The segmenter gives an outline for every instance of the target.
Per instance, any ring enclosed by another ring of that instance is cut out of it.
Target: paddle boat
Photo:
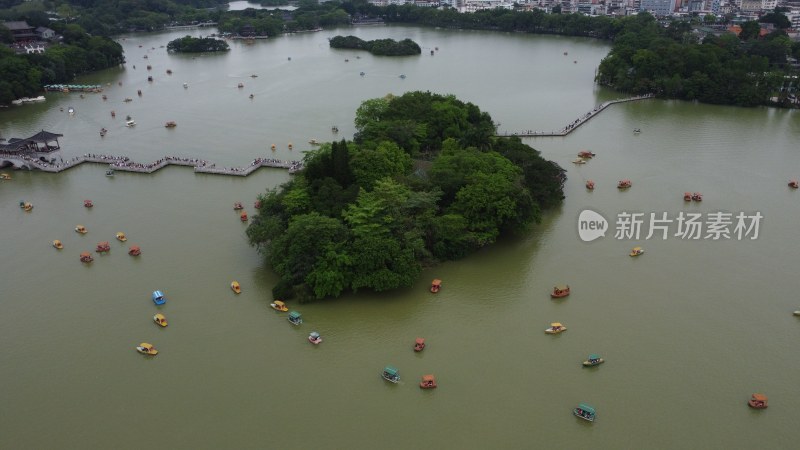
[[[644,250],[640,247],[635,247],[630,251],[629,256],[633,257],[642,255],[644,252]]]
[[[20,202],[20,208],[27,212],[29,212],[33,209],[33,205],[31,203],[27,202]]]
[[[684,192],[683,197],[684,201],[686,201],[688,202],[692,200],[692,193],[690,192]]]
[[[256,209],[260,209],[262,205],[261,201],[260,200],[256,200],[254,203],[254,208]]]
[[[177,126],[177,123],[174,121],[168,121],[165,123],[165,127],[168,128],[173,128]]]
[[[414,348],[414,352],[418,352],[422,351],[425,347],[426,346],[424,338],[416,338]]]
[[[108,241],[102,241],[97,244],[96,248],[96,252],[100,253],[109,252],[110,250],[110,246]]]
[[[692,200],[695,201],[699,202],[702,201],[702,194],[698,192],[694,192],[692,195]]]
[[[254,98],[254,94],[250,93],[252,94],[249,94],[249,98],[252,99]]]
[[[545,330],[545,333],[550,334],[557,334],[562,332],[566,330],[567,328],[560,323],[551,323],[551,326]]]
[[[582,365],[586,367],[589,367],[596,366],[603,363],[605,361],[604,360],[600,355],[596,354],[590,354],[587,359],[588,360],[583,361]]]
[[[251,78],[255,78],[259,76],[256,74],[251,74],[250,76]]]
[[[315,331],[312,331],[308,337],[309,342],[316,345],[322,342],[322,339],[319,333]]]
[[[116,115],[114,110],[112,110],[111,112],[110,110],[110,115],[113,117],[117,116]]]
[[[147,355],[155,355],[159,352],[158,351],[152,344],[146,343],[141,343],[140,345],[136,347],[136,350],[140,353]]]
[[[5,173],[0,173],[0,180],[11,180],[12,178],[9,174]]]
[[[106,135],[108,130],[102,127],[99,133],[101,137],[104,137]]]
[[[793,314],[795,316],[800,316],[800,310],[796,311],[794,311]]]
[[[78,225],[75,227],[75,231],[81,234],[85,234],[89,231],[82,225]]]
[[[142,94],[141,90],[139,90],[138,89],[137,94],[140,98],[142,95]],[[148,79],[148,81],[152,81],[152,79]]]
[[[288,143],[288,149],[291,150],[293,149],[293,145],[290,141],[290,143]]]
[[[402,74],[399,76],[401,79],[405,79],[406,77],[406,75],[404,74]]]
[[[243,206],[241,202],[235,202],[234,205],[233,209],[236,210],[242,210],[243,208]]]
[[[434,375],[430,374],[428,375],[423,375],[422,380],[420,383],[420,387],[423,389],[429,389],[436,388],[437,384]]]
[[[243,88],[244,86],[244,84],[242,83],[238,83],[237,87],[239,88]]]
[[[381,374],[382,378],[390,382],[395,383],[399,382],[400,378],[398,369],[392,366],[386,366]]]
[[[310,145],[320,145],[316,139],[311,139],[308,141]]]
[[[183,87],[186,89],[188,89],[189,86],[188,83],[183,83]]]
[[[441,288],[441,283],[443,282],[439,279],[434,279],[431,284],[430,291],[433,293],[438,293]]]
[[[271,145],[271,150],[274,151],[276,150],[276,145],[274,144]]]
[[[587,162],[582,158],[577,158],[573,160],[572,159],[572,163],[577,164],[584,164]]]
[[[298,325],[302,324],[303,320],[302,319],[301,314],[295,311],[291,311],[287,317],[288,321],[294,325]]]
[[[277,300],[270,304],[271,307],[277,311],[283,312],[287,312],[288,308],[283,301]]]
[[[85,263],[89,263],[93,261],[93,258],[89,252],[82,252],[80,255],[80,261]]]
[[[592,152],[588,151],[581,151],[576,155],[579,157],[584,159],[588,159],[592,158],[597,155],[596,154]]]
[[[641,130],[638,128],[637,128],[632,131],[635,133],[641,133]]]
[[[558,285],[554,287],[550,297],[554,298],[562,298],[570,295],[570,289],[569,285]]]
[[[120,242],[124,242],[128,240],[127,239],[126,235],[122,232],[117,232],[116,235],[116,239],[120,241]]]
[[[748,405],[753,408],[758,409],[766,409],[768,406],[768,401],[767,396],[759,393],[754,393],[748,401]]]
[[[136,123],[135,121],[131,119],[126,121],[125,126],[131,128],[129,127],[133,127],[137,124]]]
[[[248,221],[248,217],[247,213],[243,211],[240,215],[240,219],[242,222],[246,222]]]
[[[788,185],[790,188],[797,189],[800,185],[796,179],[793,179],[788,182]]]
[[[618,182],[618,186],[617,184],[618,189],[626,189],[631,187],[632,185],[632,181],[629,179],[623,179]]]
[[[54,240],[52,243],[53,247],[60,250],[61,249],[63,249],[63,245],[61,241],[59,240]]]
[[[171,69],[167,69],[166,72],[169,76],[170,75],[173,73]]]
[[[153,82],[153,78],[152,76],[148,76],[147,79],[148,82]],[[139,89],[138,94],[139,95],[141,96],[141,92]]]
[[[237,294],[239,294],[241,293],[241,289],[240,285],[238,281],[232,281],[230,285],[231,289]]]
[[[141,251],[140,247],[136,245],[132,245],[129,249],[128,254],[132,256],[139,256],[141,255]]]
[[[166,299],[161,291],[157,290],[152,293],[152,301],[157,305],[161,305],[165,304],[167,300]]]
[[[573,414],[577,417],[586,420],[590,422],[594,422],[596,415],[594,408],[586,404],[582,403],[573,409]]]
[[[162,327],[167,327],[168,323],[164,315],[160,313],[156,313],[153,317],[154,322]]]
[[[586,183],[586,189],[591,190],[592,190],[595,188],[595,184],[593,180],[587,180]]]
[[[115,174],[114,170],[112,169],[108,169],[105,174],[108,177],[113,177]]]

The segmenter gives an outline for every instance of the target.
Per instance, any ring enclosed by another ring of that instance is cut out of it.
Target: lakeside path
[[[204,160],[193,158],[184,158],[168,156],[149,163],[139,163],[131,161],[128,157],[124,157],[109,155],[85,154],[85,155],[56,163],[47,163],[37,159],[28,157],[3,157],[3,159],[15,159],[22,162],[25,167],[51,173],[59,173],[84,163],[108,164],[108,168],[117,171],[151,174],[166,166],[173,165],[193,167],[195,173],[202,173],[245,177],[259,168],[264,167],[287,169],[291,175],[303,168],[302,161],[284,161],[272,158],[256,158],[246,167],[218,167],[214,164]]]
[[[510,132],[498,133],[497,136],[504,137],[514,136],[523,137],[562,137],[567,135],[610,106],[619,103],[648,99],[654,98],[654,94],[646,94],[644,95],[612,100],[604,102],[594,108],[594,109],[583,115],[560,130],[554,131],[539,131],[527,130],[519,132]]]

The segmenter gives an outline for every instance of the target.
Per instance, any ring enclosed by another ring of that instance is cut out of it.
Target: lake
[[[735,108],[674,101],[648,100],[612,105],[565,138],[526,138],[528,143],[568,170],[564,202],[528,235],[505,240],[466,259],[426,270],[413,287],[388,293],[364,293],[292,307],[306,320],[297,328],[269,306],[276,278],[248,242],[233,203],[240,200],[251,215],[256,196],[291,179],[286,170],[262,168],[246,178],[196,174],[189,168],[170,167],[149,175],[121,173],[106,178],[104,165],[85,164],[60,174],[6,170],[14,179],[0,182],[0,227],[4,251],[0,273],[1,405],[0,447],[19,449],[66,448],[483,449],[553,448],[668,449],[793,448],[800,331],[796,246],[800,193],[787,188],[788,179],[800,177],[800,119],[797,111]],[[245,166],[255,158],[301,159],[309,140],[352,139],[355,110],[366,99],[418,90],[454,95],[489,112],[502,130],[558,130],[605,101],[625,96],[593,84],[594,71],[610,47],[607,42],[567,37],[379,26],[294,34],[249,44],[232,40],[230,53],[203,55],[169,55],[163,46],[186,31],[122,36],[127,65],[81,78],[80,83],[105,85],[104,94],[47,93],[47,102],[0,110],[1,138],[27,137],[43,129],[58,133],[64,160],[87,153],[121,155],[146,163],[168,155],[203,159],[225,166]],[[681,213],[762,215],[757,238],[681,239],[673,222],[668,238],[615,239],[616,218],[631,212],[676,218]],[[418,57],[390,58],[328,47],[328,38],[338,35],[415,40],[424,50]],[[578,214],[588,207],[608,219],[607,236],[588,243],[578,238]],[[597,421],[590,424],[572,416],[572,408],[583,401],[597,408]],[[751,410],[746,403],[754,391],[770,396],[769,410]],[[398,367],[402,382],[390,385],[378,376],[386,364]],[[602,354],[606,364],[588,370],[580,365],[590,352]],[[570,284],[572,295],[553,301],[548,292],[560,283]],[[141,342],[152,342],[161,353],[147,358],[133,350]],[[440,387],[422,391],[417,385],[423,374],[435,374]],[[598,154],[584,166],[571,164],[580,149]],[[542,332],[552,322],[562,322],[569,330],[553,337]],[[169,301],[157,308],[149,298],[152,291],[162,290]],[[704,193],[703,202],[683,202],[684,191]],[[108,255],[93,253],[97,241],[112,241]],[[77,259],[81,251],[91,251],[96,261],[86,266]],[[442,291],[434,295],[428,289],[432,278],[443,279]],[[126,255],[128,243],[142,246],[139,259]],[[317,330],[325,342],[314,347],[305,338]],[[426,337],[427,349],[414,353],[414,338]],[[159,311],[170,325],[160,329],[151,319]],[[630,190],[615,189],[622,178],[633,180]],[[629,258],[633,246],[643,246],[645,255]],[[238,297],[228,286],[233,279],[243,286]],[[35,205],[30,213],[17,207],[23,199]],[[123,126],[126,114],[137,120],[134,129]],[[113,239],[119,230],[129,237],[125,245]],[[80,223],[89,230],[84,236],[72,231]],[[59,252],[50,245],[54,238],[65,244]],[[597,182],[593,192],[584,188],[587,179]]]

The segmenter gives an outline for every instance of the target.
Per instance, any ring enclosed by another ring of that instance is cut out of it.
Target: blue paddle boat
[[[301,314],[295,311],[291,311],[288,316],[288,321],[293,324],[295,325],[299,325],[303,322]]]
[[[153,302],[157,305],[162,305],[166,303],[166,299],[161,291],[155,290],[152,294],[152,298]]]

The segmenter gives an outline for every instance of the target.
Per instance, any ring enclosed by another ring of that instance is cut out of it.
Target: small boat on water
[[[101,137],[104,137],[107,133],[107,129],[103,128],[102,127],[99,133]]]
[[[75,231],[81,234],[85,234],[89,231],[82,225],[78,225],[75,227]]]
[[[104,93],[102,96],[102,100],[107,100],[107,97]]]
[[[320,145],[320,143],[315,139],[311,139],[308,141],[310,145]]]
[[[89,208],[93,207],[93,202],[91,200],[87,199],[88,200],[84,200],[84,207]]]
[[[147,81],[149,82],[153,82],[153,78],[152,76],[148,76]],[[141,92],[140,90],[139,92]],[[140,93],[139,95],[141,95]]]
[[[242,83],[238,83],[237,87],[239,88],[243,88],[244,86],[244,84]]]
[[[361,71],[363,72],[360,72],[360,76],[363,76],[361,77],[365,76],[365,72]]]
[[[797,189],[800,185],[796,179],[793,179],[788,182],[788,185],[790,188]]]
[[[400,377],[398,369],[392,366],[386,366],[383,371],[381,375],[383,379],[393,383],[396,383],[400,381]]]
[[[155,355],[159,352],[158,351],[152,344],[146,343],[140,343],[136,348],[136,350],[140,353],[147,355]]]
[[[287,312],[288,308],[283,301],[279,300],[277,300],[270,304],[271,307],[277,311],[283,312]]]
[[[142,96],[142,92],[141,90],[137,90],[137,94],[140,98]],[[149,81],[151,81],[150,79]]]
[[[93,258],[89,252],[82,252],[80,255],[80,261],[85,263],[89,263],[93,261]]]
[[[165,123],[165,127],[168,128],[173,128],[177,126],[177,123],[174,121],[169,121]]]
[[[167,69],[166,72],[169,76],[170,75],[173,73],[171,69]]]
[[[186,90],[189,86],[188,83],[183,83],[183,86]]]
[[[405,74],[401,74],[399,77],[399,78],[404,79],[406,78],[406,75]]]
[[[425,389],[429,389],[436,388],[437,384],[434,375],[430,374],[428,375],[423,375],[422,379],[420,383],[420,388]]]
[[[76,110],[72,107],[69,107],[68,110],[68,114],[70,115],[74,115],[75,111]]]
[[[128,254],[132,256],[139,256],[141,255],[141,251],[140,247],[136,245],[132,245],[129,249]]]
[[[796,310],[798,311],[794,311],[793,314],[795,316],[800,316],[800,310]]]
[[[644,250],[640,247],[636,246],[638,247],[635,247],[630,251],[629,256],[633,257],[642,255],[644,252]]]
[[[590,151],[581,151],[576,155],[579,157],[585,159],[590,159],[597,155],[596,154]]]
[[[256,74],[251,74],[250,76],[251,78],[255,78],[259,76]]]
[[[147,65],[146,68],[148,71],[151,70],[152,70],[152,66],[151,65]]]
[[[313,344],[317,345],[322,342],[322,339],[319,333],[315,331],[312,331],[308,337],[309,342]]]
[[[593,180],[587,180],[586,183],[586,189],[591,190],[592,190],[595,188],[595,184]]]
[[[125,126],[131,128],[129,127],[133,127],[137,124],[136,123],[135,121],[131,119],[126,121]]]
[[[291,311],[287,317],[288,321],[294,325],[299,325],[303,322],[301,314],[295,311]]]
[[[577,158],[573,160],[572,159],[572,163],[577,164],[586,164],[586,160],[585,160],[582,158]]]
[[[637,128],[632,131],[635,133],[641,133],[641,130],[638,128]]]
[[[556,285],[551,293],[551,297],[554,298],[562,298],[570,295],[570,289],[569,285]]]
[[[112,169],[108,169],[105,174],[108,177],[113,177],[115,174],[114,170]]]
[[[417,352],[421,352],[425,347],[426,346],[424,338],[416,338],[414,346],[414,351]]]
[[[239,294],[241,293],[241,289],[240,285],[238,281],[232,281],[230,285],[231,289],[237,294]]]
[[[113,109],[110,113],[111,116],[114,117],[116,116],[115,110],[114,112]]]
[[[250,99],[253,99],[254,98],[254,94],[251,93],[249,96]]]
[[[63,249],[63,245],[61,241],[59,240],[54,240],[52,243],[53,247],[60,250],[61,249]]]
[[[20,202],[20,208],[27,212],[28,212],[32,211],[33,207],[33,206],[31,203],[27,202]]]
[[[573,414],[577,417],[590,422],[594,422],[596,415],[594,408],[586,404],[582,403],[573,409]]]
[[[120,241],[120,242],[124,242],[127,241],[127,237],[126,237],[125,233],[121,232],[117,232],[116,235],[116,239]]]
[[[632,185],[632,181],[629,179],[623,179],[618,182],[618,189],[626,189],[631,187]]]
[[[168,323],[164,315],[160,313],[156,313],[153,317],[154,322],[162,327],[167,327]]]
[[[695,201],[699,202],[702,201],[702,194],[698,192],[694,192],[692,195],[692,200]]]
[[[243,207],[242,203],[237,201],[237,202],[234,203],[233,209],[236,210],[242,210],[243,208]]]
[[[276,145],[274,144],[271,145],[271,150],[274,151],[276,150]]]
[[[293,145],[290,141],[290,143],[288,143],[288,149],[291,150],[293,149]]]
[[[585,367],[589,367],[596,366],[603,363],[605,361],[604,360],[600,355],[596,354],[590,354],[587,359],[588,360],[583,361],[582,365]]]
[[[768,406],[768,398],[763,394],[758,393],[754,393],[748,401],[749,406],[755,409],[766,409]]]
[[[123,101],[127,103],[127,102],[131,102],[133,101],[132,98],[125,98]]]
[[[152,293],[152,301],[157,305],[161,305],[165,304],[167,300],[162,292],[158,290],[157,290]]]
[[[683,197],[684,201],[686,201],[688,202],[692,200],[692,193],[690,192],[684,192]]]
[[[248,220],[248,216],[246,212],[242,211],[242,212],[240,215],[240,220],[243,222],[247,222]]]
[[[254,208],[259,209],[260,209],[262,205],[261,202],[262,201],[256,200],[254,203]]]
[[[96,248],[96,252],[100,253],[109,252],[110,250],[110,245],[108,241],[102,241],[97,244]]]
[[[0,180],[10,180],[12,179],[11,175],[10,175],[6,173],[0,173]]]
[[[567,328],[560,323],[551,323],[551,326],[545,330],[545,333],[550,334],[557,334],[562,332],[566,330]]]
[[[430,291],[433,293],[438,293],[441,288],[442,281],[439,279],[434,279],[431,284]]]

